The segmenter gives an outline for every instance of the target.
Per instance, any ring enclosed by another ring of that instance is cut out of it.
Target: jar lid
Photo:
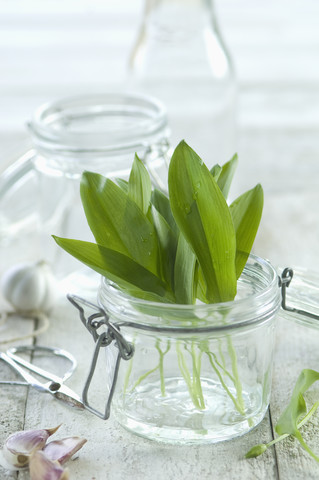
[[[287,268],[278,270],[281,272],[282,294],[282,303],[281,316],[289,320],[292,320],[302,325],[318,329],[319,327],[319,273],[301,268]]]
[[[163,104],[155,98],[146,95],[115,93],[78,96],[62,99],[52,103],[45,104],[38,108],[28,126],[33,136],[34,143],[39,151],[74,153],[81,154],[96,152],[113,153],[127,151],[135,151],[142,146],[148,145],[157,138],[167,134],[167,119],[166,110]]]

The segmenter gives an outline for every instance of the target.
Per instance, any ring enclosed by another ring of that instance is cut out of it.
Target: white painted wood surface
[[[222,27],[235,60],[238,74],[240,98],[239,113],[239,153],[241,164],[237,186],[247,188],[261,180],[265,190],[265,207],[262,225],[255,247],[256,253],[270,259],[274,265],[297,265],[319,271],[319,134],[319,4],[314,0],[271,0],[267,2],[225,0],[216,2]],[[259,427],[244,437],[225,443],[202,447],[177,447],[158,445],[134,436],[119,428],[112,418],[106,423],[87,413],[77,414],[44,395],[18,387],[0,387],[0,443],[11,433],[19,429],[52,426],[62,423],[60,436],[75,434],[86,437],[88,441],[77,459],[69,464],[71,478],[79,480],[156,479],[278,479],[282,480],[315,479],[319,478],[319,467],[293,440],[286,440],[257,459],[245,460],[244,455],[253,444],[270,441],[273,436],[272,428],[288,399],[295,380],[302,368],[319,369],[318,341],[319,331],[303,327],[281,318],[278,325],[271,406],[269,413]],[[1,170],[28,147],[29,138],[25,125],[33,110],[42,102],[75,93],[103,90],[124,76],[126,58],[137,27],[142,7],[141,0],[96,1],[72,0],[63,3],[49,0],[0,0],[0,166]],[[50,329],[38,339],[38,343],[68,348],[80,362],[77,372],[67,384],[80,393],[92,351],[92,342],[65,298],[61,297],[52,315]],[[20,320],[0,328],[0,340],[11,333],[31,330],[30,322]],[[317,452],[316,438],[319,420],[317,415],[304,430],[307,438]],[[27,473],[9,474],[0,468],[0,479],[28,479]],[[1,379],[11,375],[0,363]],[[319,398],[319,386],[312,390],[312,398]]]

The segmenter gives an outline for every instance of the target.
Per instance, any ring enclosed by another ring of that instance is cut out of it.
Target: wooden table
[[[217,4],[223,29],[236,62],[240,87],[239,124],[239,154],[241,163],[238,187],[247,189],[260,180],[265,188],[265,206],[263,220],[254,250],[277,266],[299,266],[319,271],[319,188],[319,36],[317,25],[319,6],[311,0],[300,2],[271,1],[261,4],[252,0],[225,0]],[[318,341],[319,331],[302,326],[283,318],[278,318],[271,403],[269,411],[260,425],[247,435],[229,442],[209,446],[175,447],[156,444],[132,435],[119,427],[112,418],[105,422],[87,413],[78,413],[63,406],[49,397],[23,387],[0,386],[0,443],[15,430],[54,426],[62,423],[59,436],[77,435],[86,437],[88,441],[77,459],[69,464],[71,478],[82,480],[127,479],[245,479],[318,479],[319,467],[291,438],[273,447],[258,459],[246,460],[244,456],[248,449],[257,443],[268,442],[274,437],[274,424],[288,401],[295,381],[303,368],[319,369]],[[86,1],[68,2],[61,14],[55,2],[38,2],[34,0],[9,2],[0,0],[0,45],[3,56],[0,79],[2,106],[0,110],[0,164],[2,168],[28,147],[29,139],[24,123],[39,103],[70,94],[107,86],[109,68],[120,77],[123,71],[122,59],[127,55],[140,12],[140,2],[124,0],[91,6]],[[50,318],[51,326],[37,341],[43,345],[52,345],[68,349],[78,360],[78,369],[68,385],[80,393],[90,360],[93,346],[88,334],[80,324],[77,314],[62,294]],[[0,340],[16,333],[29,333],[35,328],[34,321],[16,318],[0,328]],[[304,429],[306,439],[317,451],[318,415]],[[0,468],[0,477],[5,480],[28,479],[28,473],[9,474]],[[71,69],[62,53],[66,42],[73,59]],[[0,363],[1,378],[12,378],[11,372]],[[308,399],[313,401],[319,397],[319,386],[315,385]],[[83,62],[89,66],[90,74],[81,68]],[[6,257],[6,248],[1,246],[1,255]],[[1,299],[1,310],[8,307]]]

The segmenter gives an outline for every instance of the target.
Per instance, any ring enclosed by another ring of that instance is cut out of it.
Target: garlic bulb
[[[3,295],[14,308],[19,311],[40,311],[47,312],[53,305],[56,298],[57,285],[54,277],[49,267],[44,261],[34,263],[26,263],[15,265],[5,272],[1,280],[1,287]]]

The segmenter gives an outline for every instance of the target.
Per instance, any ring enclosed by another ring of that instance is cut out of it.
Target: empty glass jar
[[[110,94],[82,96],[64,99],[40,107],[35,113],[29,125],[33,143],[35,149],[7,170],[0,179],[0,203],[1,207],[0,226],[0,238],[14,249],[17,239],[32,236],[32,245],[36,246],[34,254],[36,258],[40,256],[51,263],[60,277],[78,268],[78,264],[62,253],[51,238],[52,234],[69,237],[91,239],[91,234],[87,226],[80,199],[79,186],[81,174],[85,170],[93,171],[111,177],[127,178],[136,152],[145,163],[155,185],[161,188],[165,188],[167,169],[166,156],[169,145],[166,112],[162,104],[153,98],[142,95],[108,93]],[[40,240],[40,245],[34,241],[35,231]]]

